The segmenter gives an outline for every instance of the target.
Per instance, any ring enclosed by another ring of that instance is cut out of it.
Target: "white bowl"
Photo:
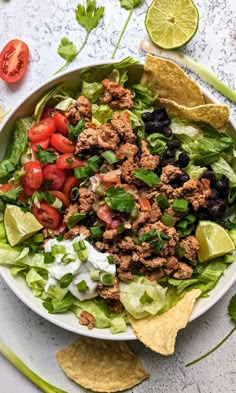
[[[109,329],[97,329],[89,330],[85,327],[80,325],[78,320],[72,312],[61,314],[49,314],[46,309],[42,306],[42,301],[34,296],[31,291],[27,286],[24,279],[19,277],[17,278],[13,277],[10,272],[6,267],[0,267],[0,275],[17,297],[22,301],[30,308],[45,319],[69,331],[90,337],[99,338],[110,340],[132,340],[137,339],[129,327],[126,332],[112,335]],[[0,127],[0,155],[2,158],[8,142],[9,136],[13,128],[14,123],[16,119],[32,114],[34,110],[35,105],[46,91],[62,81],[65,82],[74,89],[78,88],[80,84],[79,75],[82,67],[78,69],[61,73],[60,76],[55,76],[48,81],[42,84],[16,106],[6,117]],[[225,273],[220,279],[215,289],[211,291],[208,298],[199,299],[196,304],[190,319],[192,321],[197,318],[212,307],[226,292],[236,280],[236,261],[228,267]],[[139,81],[143,69],[143,65],[135,65],[130,67],[129,78],[134,83]],[[236,123],[230,118],[229,132],[236,142]],[[209,92],[201,87],[207,102],[218,103]],[[95,67],[99,65],[113,63],[110,61],[105,61],[100,63],[85,65],[88,67]]]

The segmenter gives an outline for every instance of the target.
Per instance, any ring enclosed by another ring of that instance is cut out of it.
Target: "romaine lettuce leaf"
[[[98,124],[98,125],[103,124],[104,124],[109,121],[112,117],[114,112],[108,105],[99,105],[93,104],[92,107],[92,115],[93,113],[92,122],[94,122]]]
[[[221,174],[227,177],[230,181],[231,182],[236,183],[236,174],[229,164],[227,162],[223,157],[220,157],[217,161],[211,164],[212,169],[218,174]]]
[[[135,96],[134,98],[135,108],[136,109],[138,109],[143,110],[152,108],[156,100],[157,96],[156,94],[152,92],[148,86],[144,84],[135,84],[130,87],[130,88],[133,92]]]
[[[101,83],[93,82],[95,83],[89,83],[85,81],[84,81],[82,86],[82,90],[81,94],[85,96],[93,103],[97,102],[99,98],[101,98],[103,95],[103,89]]]
[[[30,254],[29,252],[29,248],[27,247],[23,248],[23,249],[19,247],[11,247],[10,245],[1,243],[0,246],[0,265],[11,267],[15,266],[16,267],[24,267],[24,266],[29,268],[32,267],[40,268],[46,270],[48,270],[48,265],[44,264],[44,258],[42,254]]]

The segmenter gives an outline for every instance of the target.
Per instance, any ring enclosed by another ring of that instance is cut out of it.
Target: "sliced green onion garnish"
[[[114,276],[110,273],[102,273],[100,276],[100,280],[104,285],[109,286],[113,285],[114,283]]]
[[[42,243],[44,241],[44,237],[43,233],[37,233],[39,234],[35,234],[33,237],[33,242],[38,243]]]
[[[62,232],[60,232],[57,237],[57,239],[56,237],[57,241],[62,241],[64,236],[64,233]]]
[[[108,263],[110,264],[114,264],[114,257],[112,255],[108,255],[110,256],[107,256]]]
[[[77,187],[73,187],[71,190],[71,200],[73,201],[77,200],[77,199],[79,195],[79,188]]]
[[[43,254],[44,258],[44,262],[45,264],[49,264],[54,262],[55,258],[52,254],[51,252],[46,252]]]
[[[48,204],[52,205],[55,201],[56,200],[55,196],[50,193],[49,191],[46,191],[43,195],[44,198]]]
[[[88,252],[87,248],[80,251],[77,251],[78,258],[79,258],[82,263],[83,261],[83,263],[87,261],[88,257]]]
[[[69,217],[67,225],[69,229],[74,228],[75,225],[86,217],[86,214],[80,213],[75,213],[70,217]]]
[[[162,221],[164,225],[171,227],[173,224],[173,216],[169,214],[163,214],[161,218]]]
[[[227,264],[233,263],[235,259],[233,255],[231,254],[227,254],[229,255],[225,255],[224,258],[224,263],[229,263]]]
[[[74,174],[77,179],[82,179],[88,177],[90,175],[89,172],[88,168],[86,167],[76,167],[78,168],[74,168]]]
[[[124,232],[125,230],[125,228],[124,223],[120,223],[117,227],[117,233],[120,234]]]
[[[99,227],[91,227],[89,228],[91,235],[91,237],[94,238],[98,238],[102,237],[103,232],[101,228]]]
[[[152,303],[154,299],[150,296],[149,296],[147,292],[145,291],[144,293],[139,300],[142,304],[148,303],[150,304]]]
[[[56,244],[52,246],[51,251],[53,256],[54,256],[58,254],[65,254],[66,252],[66,247],[63,245],[58,245]]]
[[[189,224],[190,222],[191,224],[195,222],[196,221],[196,217],[192,214],[189,214],[185,216],[185,218],[188,222],[189,220]]]
[[[179,245],[176,249],[176,255],[177,259],[181,260],[184,256],[186,252],[185,248],[180,246]]]
[[[159,194],[156,198],[156,200],[160,208],[161,209],[163,210],[169,207],[170,206],[169,202],[167,198],[164,194]]]
[[[187,220],[182,220],[176,223],[176,227],[183,229],[186,229],[188,227],[189,223]]]
[[[130,217],[132,221],[134,221],[138,218],[139,214],[139,210],[137,206],[134,206],[132,210],[131,209]]]
[[[92,281],[99,281],[100,279],[100,271],[98,270],[92,270],[94,271],[90,271],[90,277]]]
[[[75,251],[80,251],[86,249],[86,246],[84,240],[80,240],[78,241],[74,243],[73,242],[73,247]]]
[[[188,209],[188,201],[184,199],[180,199],[182,198],[178,199],[174,199],[173,204],[172,206],[175,211],[184,212],[186,212]]]
[[[117,158],[114,152],[110,150],[108,150],[104,152],[103,151],[102,155],[106,161],[110,164],[114,164],[114,163],[118,162]]]
[[[88,169],[89,176],[94,175],[98,170],[98,166],[97,162],[89,159],[87,165],[87,171]]]
[[[89,288],[87,285],[86,281],[84,280],[81,281],[76,285],[79,292],[84,292],[88,290]]]
[[[100,157],[97,155],[95,155],[93,156],[88,159],[88,163],[95,162],[93,163],[99,164],[100,162]]]
[[[95,193],[100,196],[105,196],[106,194],[106,188],[101,184],[99,184],[96,188]]]
[[[73,280],[73,275],[72,273],[68,273],[66,274],[59,280],[60,286],[60,288],[66,288],[70,285]]]
[[[62,259],[62,263],[67,264],[69,263],[77,260],[77,256],[74,254],[68,253],[64,255]]]
[[[72,161],[74,160],[70,157],[65,160],[69,165],[72,165],[74,161]]]

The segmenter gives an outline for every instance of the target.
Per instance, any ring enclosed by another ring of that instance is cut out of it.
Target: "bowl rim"
[[[137,339],[132,330],[127,331],[123,333],[119,333],[115,335],[111,334],[102,334],[102,331],[107,329],[80,330],[80,325],[78,325],[78,329],[68,325],[62,321],[52,319],[54,314],[50,314],[45,310],[32,303],[30,299],[23,295],[18,287],[10,275],[9,269],[3,266],[0,266],[0,275],[5,282],[15,295],[27,306],[37,314],[48,321],[68,331],[90,337],[94,338],[110,340],[133,340]],[[69,70],[64,71],[47,79],[46,81],[42,82],[34,89],[29,93],[24,95],[17,103],[7,114],[0,125],[0,133],[5,126],[17,110],[20,107],[33,95],[50,84],[68,75],[79,71],[84,68],[91,67],[91,68],[108,64],[113,64],[123,59],[118,59],[115,61],[110,59],[96,62],[83,64],[79,67],[75,67]],[[233,284],[236,280],[236,271],[230,278],[225,286],[217,293],[213,297],[206,305],[196,312],[191,315],[189,322],[193,321],[202,315],[212,307],[220,300]],[[199,86],[205,97],[215,104],[221,104],[206,88],[201,86],[198,82],[194,82]],[[236,132],[236,122],[230,115],[229,119],[229,123]],[[136,64],[143,66],[143,62],[140,61]]]

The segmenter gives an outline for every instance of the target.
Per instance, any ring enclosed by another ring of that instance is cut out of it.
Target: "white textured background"
[[[185,368],[184,364],[216,344],[232,328],[227,315],[227,306],[230,298],[236,291],[235,285],[213,309],[179,333],[175,355],[167,358],[156,354],[146,349],[139,343],[132,344],[150,373],[150,379],[130,391],[137,393],[181,393],[236,393],[236,334],[228,342],[209,358],[190,368]],[[63,64],[63,60],[57,55],[57,46],[62,36],[66,35],[79,46],[85,33],[74,19],[74,10],[78,0],[52,0],[48,1],[30,0],[0,0],[0,49],[11,39],[20,38],[28,43],[31,52],[29,69],[23,81],[13,86],[8,86],[0,80],[0,104],[7,110],[39,84],[47,79]],[[0,280],[0,334],[6,342],[35,372],[60,388],[72,393],[86,391],[68,380],[63,374],[54,360],[54,352],[74,340],[75,336],[46,322],[23,305]],[[183,51],[207,67],[232,88],[236,89],[236,0],[196,0],[200,15],[199,31]],[[85,63],[110,57],[119,32],[127,14],[125,10],[120,9],[118,0],[100,0],[97,4],[106,6],[106,15],[96,31],[91,34],[88,44],[78,59],[76,59],[71,67],[75,67]],[[138,48],[140,40],[145,36],[144,20],[146,9],[146,5],[136,9],[124,39],[117,54],[118,58],[130,55],[143,61],[144,55]],[[0,357],[0,393],[34,393],[39,391]],[[236,118],[236,107],[219,94],[203,83],[221,103],[225,102],[230,105],[232,115]],[[201,81],[196,75],[191,74],[194,79]]]

